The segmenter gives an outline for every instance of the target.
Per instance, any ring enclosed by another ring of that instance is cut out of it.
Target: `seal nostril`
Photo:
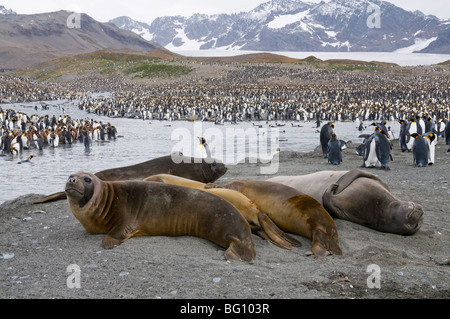
[[[68,178],[68,182],[71,183],[75,183],[77,181],[76,177],[71,176]]]

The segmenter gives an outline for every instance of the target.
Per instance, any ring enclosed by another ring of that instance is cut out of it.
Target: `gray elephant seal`
[[[269,181],[276,182],[292,187],[313,197],[325,207],[332,217],[343,219],[363,225],[379,231],[403,235],[412,235],[420,229],[423,221],[423,207],[417,203],[402,201],[397,198],[391,193],[387,184],[376,176],[362,170],[357,169],[349,171],[323,171],[301,176],[280,176],[269,179]]]
[[[80,222],[87,232],[94,234],[107,234],[103,241],[103,247],[107,250],[119,245],[129,238],[136,236],[179,236],[188,235],[200,237],[209,240],[226,249],[225,254],[226,259],[240,260],[250,262],[255,258],[255,253],[251,230],[247,222],[237,210],[228,202],[216,196],[199,190],[153,182],[135,181],[103,181],[93,174],[81,172],[69,177],[66,184],[65,191],[71,211]]]
[[[141,163],[129,166],[121,167],[105,170],[95,173],[96,176],[105,181],[138,180],[142,180],[149,176],[157,174],[169,174],[183,177],[205,183],[214,182],[226,173],[227,167],[222,163],[217,160],[211,159],[201,159],[183,156],[182,154],[173,154],[171,155],[157,158]],[[37,204],[51,202],[66,199],[66,192],[59,192],[40,198],[32,203]]]

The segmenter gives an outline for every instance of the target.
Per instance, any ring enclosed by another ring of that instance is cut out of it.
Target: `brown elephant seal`
[[[262,213],[254,203],[240,192],[234,190],[223,188],[215,188],[205,189],[206,184],[181,177],[167,174],[158,174],[144,179],[144,181],[152,181],[198,189],[213,194],[230,202],[242,214],[249,224],[253,232],[261,237],[282,248],[288,249],[292,249],[292,246],[301,246],[301,243],[282,231],[266,214]]]
[[[387,184],[373,174],[357,169],[349,171],[323,171],[301,176],[280,176],[269,179],[269,181],[281,183],[292,187],[313,197],[321,203],[333,217],[351,221],[379,231],[403,235],[412,235],[420,229],[423,221],[423,207],[416,203],[399,200],[391,193]]]
[[[136,181],[103,181],[93,174],[81,172],[68,177],[65,190],[71,211],[89,233],[98,234],[107,234],[103,241],[103,248],[110,249],[119,245],[129,238],[136,236],[177,236],[188,235],[200,237],[209,240],[226,249],[225,254],[226,259],[240,260],[249,262],[254,259],[255,253],[250,226],[234,206],[226,201],[211,194],[199,190],[178,186],[152,182]]]
[[[238,191],[243,194],[256,204],[260,211],[265,214],[279,227],[284,231],[300,235],[312,239],[312,245],[311,251],[318,257],[324,257],[330,253],[336,255],[341,255],[342,252],[338,244],[338,234],[336,226],[332,218],[320,203],[310,196],[302,193],[291,187],[277,183],[265,181],[241,180],[237,180],[222,186],[210,184],[207,187],[221,187]]]
[[[157,158],[141,163],[129,166],[121,167],[105,170],[95,173],[96,176],[105,181],[138,180],[142,180],[149,176],[162,173],[175,175],[206,183],[213,182],[225,174],[228,168],[225,165],[217,160],[209,158],[207,159],[202,159],[184,156],[180,153],[173,153],[172,155]],[[61,200],[66,198],[65,192],[59,192],[40,198],[32,203],[37,204]]]

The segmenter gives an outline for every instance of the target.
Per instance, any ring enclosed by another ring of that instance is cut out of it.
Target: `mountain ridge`
[[[290,0],[273,0],[261,4],[250,11],[231,14],[195,14],[190,17],[176,16],[158,17],[149,24],[131,20],[132,27],[125,23],[123,16],[120,24],[114,19],[109,21],[122,28],[144,35],[145,39],[153,41],[172,51],[189,50],[220,49],[226,50],[233,49],[264,51],[344,51],[391,52],[404,48],[414,50],[416,41],[430,41],[427,47],[421,48],[417,52],[438,53],[450,53],[449,33],[450,29],[450,20],[442,20],[432,15],[426,15],[419,11],[409,12],[386,1],[374,0],[333,0],[329,2],[313,3]],[[371,27],[371,23],[379,19],[379,27]],[[375,6],[380,9],[379,14],[374,10]]]
[[[77,13],[62,10],[54,12],[27,15],[19,14],[3,14],[0,23],[0,69],[18,69],[30,66],[56,57],[74,54],[86,53],[104,49],[121,49],[125,48],[138,51],[151,51],[158,48],[163,49],[158,44],[145,40],[134,33],[117,27],[111,23],[102,23],[83,13]]]

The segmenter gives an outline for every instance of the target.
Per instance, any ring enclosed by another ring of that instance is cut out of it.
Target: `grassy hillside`
[[[102,50],[91,53],[69,56],[54,59],[16,73],[17,75],[26,76],[39,81],[56,81],[65,77],[89,75],[91,74],[100,75],[126,75],[136,77],[169,77],[188,73],[193,70],[183,65],[179,62],[179,56],[175,54],[167,54],[166,52],[157,50],[148,53],[127,51],[106,50]]]

